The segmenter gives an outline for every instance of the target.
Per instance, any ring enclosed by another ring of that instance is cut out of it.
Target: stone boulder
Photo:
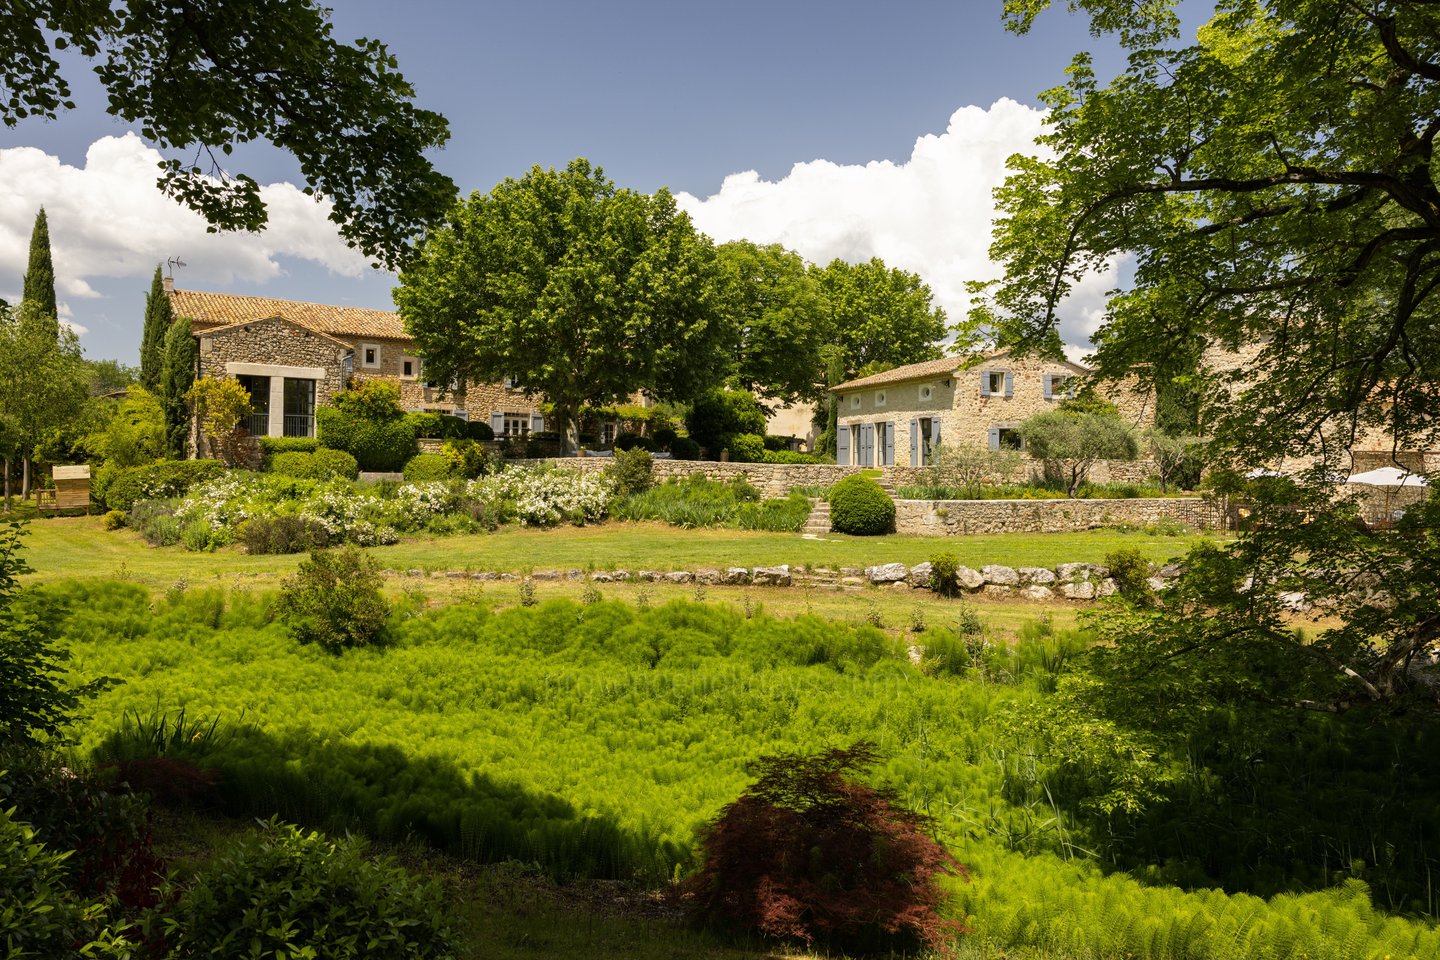
[[[1170,585],[1170,581],[1161,577],[1152,576],[1146,579],[1146,583],[1148,588],[1153,591],[1158,592],[1169,589]]]
[[[747,568],[731,567],[726,569],[722,575],[721,582],[726,585],[746,585],[751,583],[751,571]]]
[[[724,574],[719,569],[713,568],[701,568],[694,572],[696,582],[707,585],[717,585],[723,583]]]
[[[981,589],[985,584],[987,578],[980,572],[964,565],[957,567],[956,579],[960,586],[969,591],[975,591]]]
[[[1054,569],[1060,583],[1072,583],[1103,579],[1109,575],[1108,569],[1102,565],[1087,563],[1064,563],[1059,565]]]
[[[1029,567],[1022,567],[1017,570],[1021,584],[1030,585],[1047,585],[1055,583],[1057,579],[1055,572],[1049,568]]]
[[[1076,582],[1065,582],[1060,587],[1060,594],[1067,599],[1074,600],[1094,600],[1096,593],[1095,583],[1085,580]]]
[[[791,586],[792,580],[789,565],[779,565],[766,567],[755,567],[751,572],[751,582],[756,585],[771,586]]]
[[[1098,581],[1095,586],[1096,598],[1111,596],[1118,592],[1118,587],[1116,583],[1113,579],[1107,577]]]
[[[695,579],[694,574],[688,571],[672,571],[664,574],[663,578],[666,582],[678,584],[684,584],[691,583]]]
[[[1012,587],[1019,585],[1021,581],[1018,573],[1014,568],[1001,565],[986,565],[981,570],[985,583],[989,585]]]
[[[560,572],[555,570],[541,570],[532,572],[530,579],[538,581],[556,581],[560,580],[562,576]]]
[[[933,565],[927,561],[916,565],[910,568],[909,581],[912,587],[922,589],[930,588],[933,571]]]
[[[1015,587],[1006,585],[990,584],[987,583],[981,590],[983,596],[998,598],[1010,597],[1015,594]]]
[[[661,580],[662,576],[661,572],[652,570],[640,570],[637,576],[638,580],[645,582],[657,582]]]
[[[866,568],[865,575],[872,583],[879,584],[893,583],[903,581],[908,577],[909,571],[906,565],[901,563],[890,563]]]
[[[1053,600],[1055,596],[1054,591],[1046,586],[1035,584],[1030,584],[1022,588],[1019,593],[1020,597],[1033,601],[1046,601]]]

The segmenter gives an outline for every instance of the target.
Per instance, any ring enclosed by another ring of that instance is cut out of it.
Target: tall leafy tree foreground
[[[1253,356],[1225,390],[1212,391],[1208,412],[1221,437],[1256,455],[1330,452],[1367,426],[1390,428],[1401,446],[1435,445],[1440,430],[1440,199],[1432,150],[1440,125],[1440,5],[1424,0],[1226,0],[1191,43],[1182,43],[1172,1],[1072,0],[1098,33],[1114,33],[1130,52],[1127,70],[1103,86],[1085,54],[1073,59],[1068,83],[1043,95],[1051,110],[1041,142],[1050,156],[1011,158],[1012,174],[997,194],[1001,213],[990,253],[1005,271],[996,282],[971,285],[981,299],[971,318],[998,331],[1000,341],[1059,350],[1055,311],[1080,278],[1120,257],[1133,258],[1134,283],[1110,296],[1095,358],[1102,376],[1184,380],[1199,348],[1221,347]],[[1025,34],[1049,0],[1006,0],[1005,13],[1010,29]]]
[[[878,257],[854,265],[838,259],[814,271],[829,305],[832,341],[839,346],[847,377],[856,376],[862,368],[884,369],[941,357],[940,341],[949,333],[944,310],[933,304],[933,292],[917,274],[887,266]]]
[[[37,213],[32,231],[27,268],[23,282],[22,303],[28,302],[32,305],[35,317],[48,325],[53,325],[58,337],[58,305],[55,287],[55,274],[46,213],[43,207]]]
[[[219,160],[237,145],[264,139],[295,156],[308,189],[333,203],[332,219],[347,242],[392,268],[408,254],[410,241],[429,223],[440,218],[455,196],[454,183],[434,169],[424,152],[444,144],[450,134],[444,117],[413,105],[414,92],[383,43],[367,38],[348,44],[335,41],[328,10],[311,0],[120,0],[76,0],[62,4],[13,0],[0,20],[0,121],[10,128],[29,118],[51,119],[75,106],[64,70],[77,61],[57,59],[60,50],[90,60],[109,96],[107,112],[138,127],[142,137],[181,156],[166,161],[158,185],[169,195],[202,214],[217,229],[261,230],[268,219],[257,181],[243,173],[229,174]]]
[[[452,210],[445,224],[430,230],[415,260],[403,270],[394,296],[400,313],[426,359],[429,378],[443,382],[493,382],[510,377],[521,388],[549,399],[569,449],[575,448],[578,413],[582,407],[620,404],[641,388],[658,400],[686,401],[716,385],[726,373],[725,345],[730,341],[714,249],[663,189],[651,196],[620,188],[582,158],[560,171],[535,167],[521,179],[507,179],[486,195],[474,194]]]
[[[173,312],[169,298],[164,290],[161,268],[157,263],[150,290],[147,295],[140,353],[140,383],[149,391],[159,390],[163,370],[166,335],[173,320]]]

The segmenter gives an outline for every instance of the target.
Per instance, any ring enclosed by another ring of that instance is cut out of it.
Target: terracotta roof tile
[[[386,339],[410,340],[398,315],[394,312],[346,306],[336,306],[261,297],[174,289],[169,295],[175,315],[189,318],[197,330],[279,316],[321,333],[341,337],[372,337]]]
[[[869,376],[846,382],[831,388],[832,392],[846,391],[908,380],[951,375],[969,361],[969,357],[950,356],[934,360],[901,366]]]

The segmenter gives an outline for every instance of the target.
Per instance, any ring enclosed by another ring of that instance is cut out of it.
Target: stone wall
[[[838,466],[833,464],[770,464],[654,459],[653,475],[656,482],[699,474],[714,481],[727,482],[738,476],[742,477],[759,489],[765,498],[785,497],[796,486],[829,486],[846,476],[860,472],[859,468]],[[574,457],[542,460],[509,460],[510,465],[529,466],[545,464],[586,473],[600,471],[615,461],[609,457]]]
[[[1012,533],[1058,533],[1121,525],[1143,526],[1163,520],[1173,520],[1198,529],[1215,529],[1223,526],[1220,512],[1213,504],[1201,498],[1138,498],[1102,500],[1052,500],[896,501],[896,533],[929,536]]]
[[[1140,459],[1133,461],[1104,460],[1097,462],[1092,469],[1089,479],[1093,482],[1100,483],[1114,482],[1145,483],[1159,473],[1155,461],[1148,459]],[[886,468],[885,474],[897,487],[930,483],[930,468],[915,468],[903,466]],[[1020,463],[1008,476],[992,475],[987,479],[994,483],[1023,483],[1042,473],[1041,462],[1022,455]]]
[[[248,364],[323,369],[325,375],[316,382],[316,406],[332,402],[335,394],[342,389],[343,364],[348,348],[338,341],[282,319],[274,318],[223,328],[214,333],[203,331],[199,333],[199,371],[201,376],[223,378],[234,375],[227,369],[227,364]]]

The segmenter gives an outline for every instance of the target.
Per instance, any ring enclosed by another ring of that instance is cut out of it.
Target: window
[[[248,393],[253,411],[247,420],[246,425],[251,436],[268,436],[270,388],[270,376],[239,375],[236,379]]]
[[[875,395],[875,402],[876,406],[884,406],[886,402],[886,392],[882,390],[883,391],[877,391]]]
[[[919,418],[918,422],[920,466],[934,465],[934,443],[932,439],[937,421],[932,418]]]
[[[1011,427],[998,428],[998,449],[1020,451],[1023,446],[1021,434],[1018,429]]]
[[[1052,399],[1065,399],[1073,395],[1073,376],[1066,374],[1046,374],[1047,386],[1046,397]]]
[[[315,435],[315,381],[310,379],[285,378],[283,386],[283,437],[311,437]]]
[[[379,345],[375,344],[360,344],[361,360],[361,366],[365,368],[377,368],[381,366],[381,349]]]
[[[503,436],[524,436],[529,433],[530,425],[530,415],[526,413],[506,412],[503,416]]]
[[[850,436],[850,447],[853,464],[859,466],[869,466],[868,462],[864,459],[865,451],[863,443],[866,432],[861,425],[857,424],[849,426]]]
[[[518,389],[516,378],[512,376],[504,377],[503,383],[504,389],[511,390]]]
[[[410,356],[402,356],[401,363],[402,370],[401,373],[402,377],[408,379],[416,379],[420,376],[423,369],[423,365],[419,358]]]
[[[1003,395],[1005,391],[1005,372],[993,371],[986,374],[988,383],[988,393],[991,395]]]
[[[862,401],[860,395],[853,395],[851,398],[851,409],[860,409]]]
[[[933,387],[929,385],[922,385],[919,392],[920,400],[923,401],[928,401],[932,399],[933,395]]]
[[[601,424],[600,439],[602,445],[612,445],[616,436],[616,424],[613,422],[605,422]]]

